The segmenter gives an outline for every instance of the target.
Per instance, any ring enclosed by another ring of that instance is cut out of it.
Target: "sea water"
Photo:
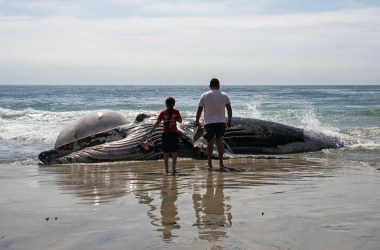
[[[140,113],[158,114],[160,110],[166,108],[164,104],[166,97],[171,96],[176,99],[176,106],[184,118],[195,119],[199,96],[204,92],[208,90],[207,86],[0,86],[0,162],[7,163],[19,163],[25,161],[37,161],[38,152],[52,148],[59,133],[65,126],[79,117],[93,110],[108,109],[120,112],[132,121]],[[234,116],[262,119],[281,123],[305,129],[339,136],[343,138],[347,136],[357,143],[348,146],[350,151],[354,154],[359,151],[358,157],[353,159],[364,163],[379,162],[380,146],[380,86],[222,86],[222,90],[230,96]]]
[[[165,107],[164,102],[169,95],[176,99],[176,105],[185,119],[194,119],[200,94],[208,90],[207,86],[0,86],[0,249],[254,249],[378,249],[380,245],[379,213],[380,197],[380,86],[222,86],[222,90],[230,96],[234,115],[273,121],[338,137],[345,143],[345,147],[276,157],[250,157],[226,160],[225,165],[239,170],[234,172],[207,172],[204,167],[205,161],[180,159],[177,167],[179,173],[176,177],[163,175],[163,160],[45,166],[40,165],[37,156],[39,152],[52,149],[59,133],[66,125],[92,110],[107,109],[118,111],[132,121],[138,113],[156,114]]]

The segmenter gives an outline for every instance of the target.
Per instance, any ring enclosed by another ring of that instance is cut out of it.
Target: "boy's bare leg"
[[[173,162],[172,171],[174,175],[176,172],[177,155],[177,152],[172,152],[172,160]]]
[[[165,169],[165,173],[168,174],[169,170],[168,170],[169,168],[169,164],[168,166],[169,160],[169,153],[164,152],[164,159]]]

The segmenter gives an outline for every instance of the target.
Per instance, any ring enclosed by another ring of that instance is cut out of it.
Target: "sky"
[[[100,84],[104,85],[127,84],[135,85],[146,84],[192,84],[203,85],[216,76],[222,84],[264,85],[269,84],[380,84],[380,0],[184,0],[180,1],[172,0],[0,0],[0,85],[35,84],[68,84],[77,85]]]

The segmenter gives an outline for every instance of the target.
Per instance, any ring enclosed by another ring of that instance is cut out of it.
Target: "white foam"
[[[58,134],[63,127],[74,119],[81,115],[82,112],[57,112],[41,111],[28,108],[28,109],[17,111],[0,108],[0,138],[3,140],[24,140],[28,141],[31,140],[44,141],[49,143],[54,142]]]
[[[260,100],[254,100],[256,101],[253,101],[249,104],[250,103],[246,103],[246,111],[242,113],[241,117],[245,117],[258,119],[262,119],[262,114],[259,110],[261,104]]]
[[[87,110],[83,111],[57,112],[43,111],[29,108],[22,110],[13,110],[0,108],[0,140],[9,141],[41,141],[50,144],[55,142],[58,135],[64,127],[90,111]],[[132,111],[129,110],[125,111],[119,111],[132,122],[133,122],[138,113],[152,113],[145,110],[138,110]]]

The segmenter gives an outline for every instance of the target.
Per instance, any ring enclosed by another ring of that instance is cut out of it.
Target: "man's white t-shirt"
[[[201,95],[199,102],[199,106],[203,107],[204,109],[204,122],[205,124],[216,123],[224,123],[226,122],[225,111],[225,106],[230,103],[230,102],[229,98],[227,94],[218,90],[211,90]]]

